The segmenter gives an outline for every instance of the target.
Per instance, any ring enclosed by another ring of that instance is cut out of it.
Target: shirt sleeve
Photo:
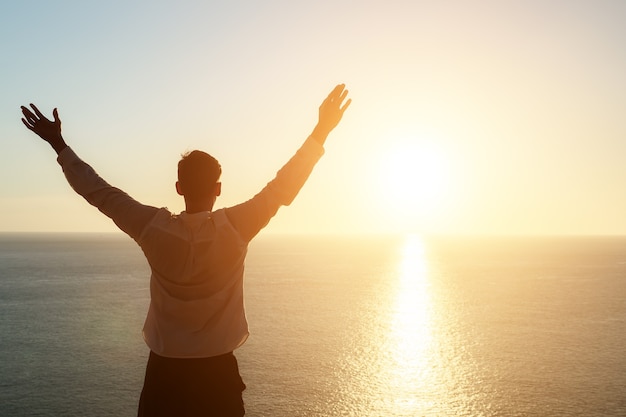
[[[92,167],[80,159],[71,148],[67,147],[59,154],[57,160],[63,170],[65,177],[72,188],[88,202],[114,221],[119,228],[134,239],[138,239],[142,231],[157,212],[157,208],[141,204],[119,189],[110,185],[96,173]]]
[[[276,213],[281,205],[290,205],[308,178],[314,167],[324,153],[323,146],[312,137],[309,137],[295,154],[277,173],[274,179],[267,184],[262,190],[251,199],[241,204],[225,209],[228,219],[244,240],[249,241],[263,228]]]

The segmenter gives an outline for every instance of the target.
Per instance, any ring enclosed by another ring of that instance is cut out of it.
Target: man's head
[[[208,154],[198,150],[194,150],[183,155],[178,164],[178,180],[176,184],[176,188],[179,194],[185,197],[187,205],[192,202],[196,205],[207,201],[211,201],[210,206],[205,210],[210,210],[215,199],[221,193],[221,184],[218,182],[221,174],[221,167],[219,163],[215,158]]]

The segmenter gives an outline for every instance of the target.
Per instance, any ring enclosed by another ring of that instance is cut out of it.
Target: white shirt
[[[144,339],[151,350],[160,356],[180,358],[195,358],[216,356],[233,351],[244,343],[249,333],[245,314],[243,287],[244,261],[249,241],[269,222],[281,205],[289,205],[302,187],[316,163],[323,154],[323,147],[310,136],[298,151],[267,185],[255,196],[242,204],[210,212],[172,214],[165,208],[158,208],[141,204],[122,191],[108,184],[68,147],[59,154],[58,160],[69,183],[75,191],[115,222],[118,227],[134,239],[142,249],[151,268],[150,290],[151,300],[143,331]]]

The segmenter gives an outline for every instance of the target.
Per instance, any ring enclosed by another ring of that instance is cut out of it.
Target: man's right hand
[[[30,104],[33,111],[23,106],[21,106],[22,113],[24,117],[21,119],[25,126],[51,145],[56,152],[59,153],[67,146],[61,134],[61,122],[58,116],[58,112],[56,108],[53,111],[54,120],[52,122],[44,116],[34,104]]]
[[[312,134],[315,139],[322,144],[324,143],[328,135],[339,123],[345,111],[351,103],[351,99],[348,99],[343,105],[343,103],[349,91],[345,89],[345,84],[338,84],[331,92],[321,105],[319,109],[319,120]]]

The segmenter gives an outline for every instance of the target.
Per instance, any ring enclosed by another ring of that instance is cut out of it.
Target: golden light
[[[379,204],[383,210],[396,216],[400,222],[409,224],[429,222],[441,214],[451,193],[450,177],[451,172],[450,163],[443,149],[433,142],[422,141],[414,138],[394,142],[379,156],[380,166],[377,179]]]
[[[430,299],[428,270],[424,244],[420,237],[410,234],[405,241],[399,273],[399,282],[397,293],[393,326],[393,336],[396,341],[397,358],[400,362],[413,363],[420,358],[416,353],[421,352],[428,347],[430,339]]]
[[[399,279],[390,337],[390,347],[393,360],[392,379],[396,396],[396,407],[400,409],[405,408],[411,409],[417,406],[417,402],[428,402],[426,398],[417,399],[416,391],[424,393],[431,389],[433,384],[432,325],[432,312],[428,264],[424,242],[417,236],[411,235],[406,238],[399,270]]]

